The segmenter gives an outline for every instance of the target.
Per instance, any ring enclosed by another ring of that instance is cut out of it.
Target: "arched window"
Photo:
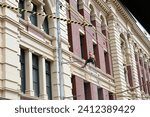
[[[20,16],[23,20],[24,18],[24,12],[23,12],[20,10],[25,8],[24,7],[25,3],[24,0],[19,0],[19,7],[20,9],[19,10]]]
[[[92,5],[90,5],[90,20],[91,24],[95,25],[94,24],[93,22],[94,18],[94,9]]]
[[[77,0],[77,9],[79,13],[80,7],[80,0]]]
[[[82,16],[83,14],[83,9],[82,2],[83,4],[82,0],[77,0],[77,10]]]
[[[106,24],[103,16],[101,14],[100,20],[101,18],[101,31],[104,36],[106,36]]]
[[[37,26],[37,15],[32,13],[30,16],[31,23],[36,26]],[[37,12],[37,6],[34,2],[33,4],[32,2],[33,6],[32,12]]]
[[[49,33],[49,25],[48,20],[48,16],[46,16],[44,20],[43,25],[42,25],[44,30],[48,35]]]
[[[45,31],[48,35],[49,33],[49,25],[48,16],[45,17],[42,27],[43,25],[44,33]],[[45,7],[44,10],[44,11],[46,15]]]
[[[124,74],[127,85],[129,85],[128,77],[127,72],[127,68],[126,64],[127,66],[126,59],[126,47],[125,38],[123,34],[120,35],[121,42],[121,46],[120,44],[121,48],[121,51],[123,59],[123,64]]]

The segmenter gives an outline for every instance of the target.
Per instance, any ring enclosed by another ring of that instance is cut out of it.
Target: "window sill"
[[[20,20],[19,20],[21,24],[25,27],[25,30],[30,32],[39,37],[40,38],[44,39],[44,38],[50,41],[51,41],[55,38],[53,36],[49,35],[43,31],[38,27],[35,26],[27,21],[20,18]]]

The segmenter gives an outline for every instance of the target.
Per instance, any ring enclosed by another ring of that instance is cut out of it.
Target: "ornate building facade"
[[[147,32],[142,30],[141,29],[136,20],[131,14],[118,0],[0,0],[0,79],[0,99],[42,99],[57,100],[61,99],[78,100],[107,100],[122,99],[120,100],[129,99],[150,99],[150,43]],[[81,67],[89,56],[89,51],[94,53],[96,60],[96,64],[94,65],[90,63],[84,68]]]

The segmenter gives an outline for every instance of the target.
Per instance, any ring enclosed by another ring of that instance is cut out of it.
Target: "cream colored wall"
[[[51,61],[52,85],[52,93],[53,99],[60,99],[60,84],[59,77],[56,77],[57,72],[56,67],[56,63],[58,62],[56,58],[56,38],[57,34],[56,25],[56,20],[54,20],[53,25],[50,29],[52,33],[49,37],[38,28],[33,26],[26,21],[21,20],[19,21],[18,13],[9,9],[0,7],[0,44],[0,97],[12,99],[20,99],[20,97],[27,97],[31,99],[38,99],[34,95],[32,84],[30,77],[32,77],[31,69],[32,65],[32,54],[36,54],[39,56],[40,72],[40,82],[43,87],[45,87],[44,65],[44,61],[47,60]],[[114,78],[111,76],[104,73],[99,69],[95,68],[91,66],[84,69],[80,69],[80,64],[85,63],[81,59],[69,52],[69,48],[67,28],[67,23],[63,21],[60,21],[60,34],[62,53],[62,76],[64,83],[64,99],[72,99],[72,93],[71,74],[76,75],[94,84],[114,93],[118,93],[117,99],[139,99],[135,97],[138,96],[148,97],[147,95],[143,95],[137,87],[134,93],[128,92],[120,93],[121,92],[128,89],[126,85],[123,69],[122,62],[123,64],[123,58],[121,54],[120,41],[120,33],[126,35],[128,28],[132,35],[129,41],[130,54],[132,63],[133,77],[134,85],[135,87],[139,85],[134,55],[134,42],[139,46],[138,50],[141,49],[143,50],[142,56],[147,55],[146,60],[150,59],[150,44],[145,41],[146,39],[143,34],[139,33],[140,32],[136,25],[132,22],[127,21],[122,15],[115,5],[110,1],[107,3],[101,2],[100,5],[104,8],[99,8],[100,6],[96,4],[96,0],[88,1],[84,0],[85,8],[89,13],[88,5],[91,3],[101,11],[98,11],[97,9],[95,18],[100,22],[99,16],[101,15],[105,16],[108,23],[109,34],[110,38],[109,39],[111,48]],[[20,76],[20,63],[19,59],[20,53],[20,46],[26,50],[26,62],[31,64],[27,64],[28,69],[27,76],[28,76],[27,81],[30,84],[27,84],[28,88],[25,95],[22,94],[20,90],[21,81]],[[65,0],[61,0],[63,6],[60,12],[60,17],[67,18],[66,15],[66,4]],[[37,31],[37,32],[44,37],[42,38],[26,30],[24,25],[27,25],[31,28]],[[48,99],[44,88],[40,88],[41,92],[39,99]],[[12,6],[17,7],[18,4],[16,0],[6,0],[6,3]],[[52,7],[51,12],[55,14],[55,2],[50,0],[48,5]],[[73,61],[76,60],[80,62],[71,63],[71,64],[64,62]],[[113,79],[116,79],[114,84]],[[125,97],[130,96],[131,98]],[[142,35],[141,37],[138,35]]]
[[[119,3],[115,1],[113,2],[115,3],[111,2],[109,4],[113,12],[109,15],[108,20],[109,29],[110,39],[111,50],[113,63],[114,77],[115,79],[119,79],[117,80],[116,81],[116,93],[119,92],[124,91],[128,89],[126,86],[126,83],[124,79],[123,69],[121,63],[122,65],[122,60],[119,44],[120,46],[120,39],[119,35],[122,34],[126,37],[125,38],[128,42],[129,53],[132,69],[133,75],[134,87],[140,86],[139,85],[138,77],[134,53],[134,43],[138,44],[139,48],[143,50],[143,53],[147,55],[147,59],[148,58],[150,57],[149,55],[150,49],[149,44],[150,42],[146,41],[148,40],[144,35],[139,33],[143,33],[138,29],[134,19],[132,17],[132,22],[130,19],[130,21],[126,19],[123,17],[125,13],[123,15],[123,7],[116,8],[120,5],[116,6],[114,5]],[[143,94],[144,93],[139,91],[141,90],[138,88],[136,88],[134,92],[128,92],[126,91],[126,94],[122,93],[121,93],[117,95],[126,96],[130,96],[132,100],[133,99],[141,99],[139,98],[135,98],[135,96],[140,97],[142,98]],[[127,36],[129,30],[130,36],[132,38],[127,39]],[[127,97],[121,98],[119,96],[116,98],[121,99],[128,99]],[[128,14],[127,18],[128,17],[132,16],[128,13]],[[149,43],[146,43],[145,42],[145,41],[148,42]],[[140,36],[141,34],[142,36],[142,37]],[[145,96],[143,97],[148,97],[146,96]]]
[[[0,49],[1,49],[0,56],[1,56],[0,63],[0,96],[4,98],[15,99],[20,99],[19,93],[20,89],[20,77],[19,68],[20,70],[19,61],[19,47],[18,34],[18,30],[17,25],[18,27],[18,21],[17,12],[6,8],[1,8],[1,12],[2,14],[0,19],[1,25],[1,32],[0,36],[1,40]],[[14,7],[17,7],[17,3],[15,0],[14,2],[6,0],[5,2],[10,5]]]

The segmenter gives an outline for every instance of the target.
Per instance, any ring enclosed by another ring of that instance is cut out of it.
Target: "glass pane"
[[[43,28],[46,33],[49,34],[49,28],[48,17],[46,16],[44,21],[43,24]]]
[[[21,9],[24,9],[24,0],[19,0],[19,9],[20,7],[19,12],[21,15],[20,17],[23,19],[24,19],[24,12],[21,12]]]
[[[25,87],[26,89],[25,84],[25,53],[23,49],[21,49],[21,53],[20,57],[21,67],[20,75],[21,79],[21,90],[24,94],[25,92]]]

